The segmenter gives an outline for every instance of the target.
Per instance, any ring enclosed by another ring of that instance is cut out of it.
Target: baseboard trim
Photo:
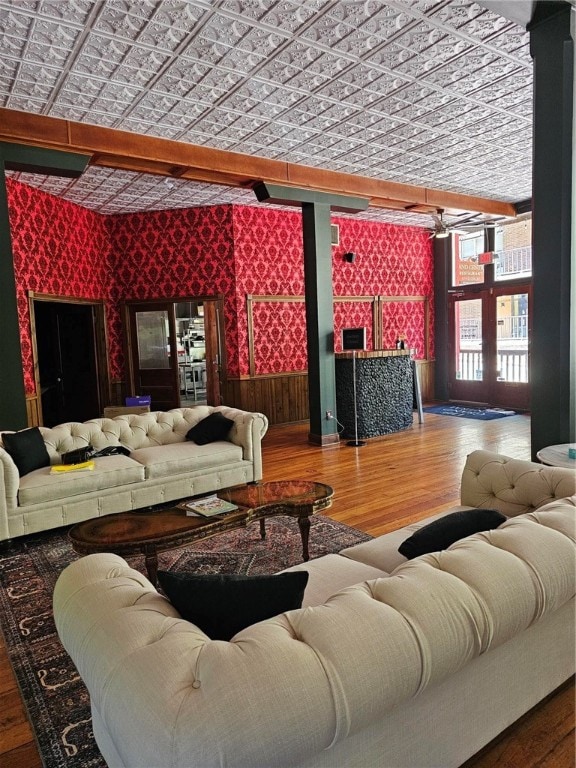
[[[340,437],[338,433],[336,433],[325,435],[317,435],[313,433],[308,433],[308,440],[311,444],[316,445],[323,447],[329,445],[333,445],[339,443]]]

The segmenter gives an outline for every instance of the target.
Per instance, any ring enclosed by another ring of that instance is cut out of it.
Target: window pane
[[[455,286],[480,283],[484,283],[484,267],[477,263],[478,254],[482,253],[484,249],[484,233],[461,236],[455,234],[453,242],[453,259],[452,284]]]
[[[170,368],[168,336],[168,311],[145,311],[136,313],[136,326],[139,360],[140,369],[166,369]]]
[[[498,296],[496,299],[497,343],[497,380],[506,382],[523,383],[528,383],[528,293]]]
[[[532,277],[532,242],[531,219],[526,219],[521,221],[499,227],[495,233],[497,257],[495,261],[495,280],[499,281],[503,280]]]
[[[455,338],[454,342],[456,378],[462,380],[472,380],[479,381],[483,380],[482,341],[482,299],[473,299],[471,300],[463,300],[455,302]]]

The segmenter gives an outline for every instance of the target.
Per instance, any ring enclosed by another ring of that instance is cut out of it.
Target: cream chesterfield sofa
[[[61,454],[91,444],[97,451],[108,446],[123,445],[131,451],[130,456],[118,455],[95,459],[95,469],[89,472],[63,475],[51,475],[49,466],[37,469],[21,477],[13,460],[0,444],[0,540],[6,539],[67,525],[98,516],[132,510],[262,479],[261,441],[267,430],[268,420],[263,414],[248,412],[225,406],[195,406],[197,407],[96,419],[81,423],[73,422],[40,429],[52,464],[61,463]],[[202,445],[186,440],[188,430],[216,410],[235,422],[225,439]]]
[[[87,556],[70,565],[60,576],[54,592],[54,611],[58,632],[90,692],[95,739],[110,768],[227,767],[248,768],[448,768],[458,766],[574,673],[575,474],[478,450],[469,456],[462,477],[461,499],[465,507],[497,508],[511,517],[497,529],[465,538],[445,550],[405,561],[396,549],[416,525],[295,567],[310,572],[303,607],[244,629],[229,642],[212,641],[194,625],[183,620],[145,577],[112,553]]]

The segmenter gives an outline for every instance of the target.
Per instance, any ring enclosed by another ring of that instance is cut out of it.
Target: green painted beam
[[[18,171],[71,178],[77,178],[81,176],[88,164],[91,156],[82,154],[66,152],[16,144],[0,142],[0,156],[3,160],[4,169],[14,171]]]
[[[341,212],[354,213],[367,209],[370,201],[366,198],[349,196],[298,188],[260,182],[253,187],[258,201],[275,204],[300,206],[304,203],[313,203],[329,206],[331,210]]]
[[[0,367],[0,430],[15,430],[25,428],[27,423],[26,395],[24,381],[17,302],[16,285],[8,208],[5,170],[12,170],[73,177],[81,175],[89,160],[88,156],[0,142],[0,329],[0,359],[2,363]]]

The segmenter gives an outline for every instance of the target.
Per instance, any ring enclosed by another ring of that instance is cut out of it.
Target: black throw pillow
[[[287,611],[301,607],[305,589],[309,575],[307,571],[297,571],[273,575],[253,576],[219,574],[211,575],[199,575],[194,573],[158,571],[158,580],[165,594],[182,617],[196,625],[213,640],[228,640],[244,628]]]
[[[215,411],[192,427],[186,435],[186,439],[193,441],[199,445],[204,445],[215,441],[224,439],[233,425],[235,421],[226,417],[219,411]]]
[[[475,533],[496,528],[507,519],[503,514],[495,510],[477,508],[477,509],[457,511],[438,519],[419,529],[401,544],[397,551],[408,559],[414,558],[427,553],[445,549],[455,542]]]
[[[3,433],[2,438],[5,449],[14,461],[21,477],[37,469],[50,465],[50,458],[40,431],[38,427],[31,428],[12,433]]]

